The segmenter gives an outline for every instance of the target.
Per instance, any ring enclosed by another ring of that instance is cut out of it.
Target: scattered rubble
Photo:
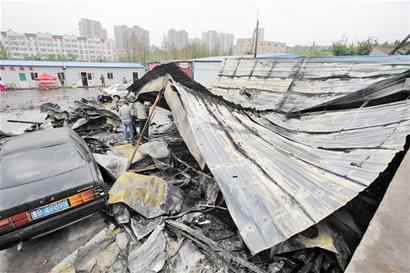
[[[46,112],[47,116],[40,129],[45,129],[51,127],[58,127],[67,126],[71,128],[79,134],[83,136],[95,135],[97,133],[106,131],[111,132],[115,132],[121,128],[121,120],[114,112],[104,108],[98,108],[90,104],[88,104],[78,101],[74,101],[74,109],[70,110],[63,110],[57,105],[48,103],[40,106],[42,112]],[[108,108],[108,105],[102,105]]]
[[[163,267],[167,258],[166,247],[167,247],[166,236],[164,232],[163,233],[164,223],[155,229],[144,243],[140,247],[135,249],[129,253],[128,260],[128,268],[131,273],[159,272]]]
[[[125,158],[113,155],[109,155],[94,153],[93,155],[97,163],[101,166],[107,171],[116,179],[117,179],[126,171],[127,159]]]
[[[396,58],[389,59],[386,73],[386,63],[361,60],[363,68],[343,58],[328,65],[341,68],[340,75],[328,75],[326,71],[315,70],[319,60],[301,59],[283,60],[231,60],[226,62],[215,86],[210,91],[188,78],[174,64],[160,65],[129,87],[139,97],[154,102],[158,96],[160,109],[150,124],[150,140],[137,147],[121,143],[120,120],[112,110],[112,100],[104,96],[75,102],[73,110],[61,110],[57,105],[46,105],[42,107],[48,116],[40,128],[68,126],[77,131],[90,147],[98,164],[110,178],[108,218],[111,224],[53,268],[52,272],[176,272],[255,272],[262,273],[329,272],[340,273],[345,269],[390,181],[394,168],[391,162],[403,156],[408,149],[410,118],[409,87],[404,82],[409,72],[406,65]],[[363,105],[363,96],[372,103]],[[10,136],[0,133],[0,140]],[[312,101],[306,102],[306,97],[312,97]]]
[[[369,107],[304,113],[292,118],[275,110],[261,112],[253,110],[259,102],[248,101],[245,109],[234,99],[228,101],[218,96],[191,80],[172,63],[159,67],[131,86],[138,96],[144,96],[152,101],[156,96],[161,96],[163,104],[167,104],[173,113],[176,124],[190,152],[201,168],[207,166],[216,180],[229,210],[245,243],[253,254],[269,249],[319,222],[351,200],[370,185],[386,168],[397,152],[403,149],[409,130],[409,100],[401,100]],[[249,84],[269,81],[264,76],[276,61],[262,60],[251,60],[258,69],[250,74],[254,78]],[[233,75],[234,79],[243,77],[242,70],[251,67],[247,61],[237,60],[238,76]],[[338,82],[340,88],[349,83],[347,79]],[[402,71],[408,66],[403,65],[394,73],[408,73]],[[279,96],[278,103],[287,101],[287,96]],[[403,78],[398,78],[397,84],[403,84]],[[265,91],[260,90],[260,96],[264,97]],[[230,65],[223,69],[233,69]],[[272,80],[277,79],[272,74]]]

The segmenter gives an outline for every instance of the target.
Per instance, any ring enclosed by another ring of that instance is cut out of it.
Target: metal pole
[[[256,29],[255,42],[254,57],[255,59],[257,55],[258,37],[259,21],[258,16],[259,18],[259,11],[257,11],[257,20]]]
[[[404,45],[407,41],[408,40],[410,39],[410,34],[408,34],[393,50],[388,54],[390,55],[394,55],[398,49],[399,50],[403,45],[404,47]]]
[[[127,171],[129,169],[133,159],[137,151],[140,144],[145,131],[149,124],[156,110],[157,105],[160,99],[163,92],[163,90],[161,90],[158,94],[154,102],[152,110],[145,124],[144,125],[142,132],[140,132],[140,136],[139,136],[136,144],[132,154],[127,163],[126,170]]]

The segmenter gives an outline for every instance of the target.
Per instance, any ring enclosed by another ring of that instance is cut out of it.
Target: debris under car
[[[76,102],[71,112],[52,106],[47,108],[48,118],[39,128],[68,126],[82,136],[91,150],[105,180],[109,184],[108,201],[110,208],[107,217],[111,222],[92,239],[55,266],[52,272],[343,272],[348,264],[402,159],[408,150],[410,129],[408,70],[408,59],[394,57],[378,58],[343,58],[247,59],[227,59],[213,88],[209,90],[189,78],[172,63],[156,67],[130,86],[130,92],[162,108],[153,113],[149,131],[149,141],[135,146],[122,143],[119,118],[110,109],[112,105],[98,99]]]

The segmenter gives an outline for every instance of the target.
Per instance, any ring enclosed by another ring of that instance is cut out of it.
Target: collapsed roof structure
[[[352,99],[358,101],[375,100],[382,97],[405,95],[404,80],[409,77],[409,56],[376,57],[362,56],[345,57],[307,58],[302,57],[294,58],[248,59],[226,59],[218,79],[211,91],[227,100],[248,108],[253,108],[258,111],[265,110],[271,110],[282,113],[296,112],[326,103],[336,104],[341,103],[345,107]],[[339,97],[344,99],[338,101]]]
[[[396,154],[403,149],[407,137],[410,133],[410,83],[410,56],[388,57],[353,57],[268,59],[226,59],[215,86],[210,91],[189,78],[172,63],[156,67],[129,88],[138,95],[153,101],[157,95],[161,96],[160,106],[171,110],[177,127],[189,150],[202,168],[208,167],[218,183],[230,213],[242,237],[252,254],[271,248],[319,222],[351,200],[370,185],[386,168]]]

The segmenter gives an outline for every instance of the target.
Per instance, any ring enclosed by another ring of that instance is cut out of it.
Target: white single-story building
[[[124,77],[128,82],[132,82],[136,78],[140,78],[145,72],[144,66],[137,63],[120,63],[86,62],[41,61],[21,60],[0,60],[0,75],[3,84],[17,88],[38,88],[38,83],[34,80],[42,74],[46,73],[57,78],[57,85],[62,86],[63,82],[66,87],[78,86],[81,87],[102,86],[101,75],[104,75],[105,85],[109,85],[118,83],[122,83]]]
[[[197,82],[208,88],[210,88],[216,81],[217,77],[221,70],[223,62],[229,56],[216,56],[214,57],[207,57],[195,59],[192,59],[192,78]]]

